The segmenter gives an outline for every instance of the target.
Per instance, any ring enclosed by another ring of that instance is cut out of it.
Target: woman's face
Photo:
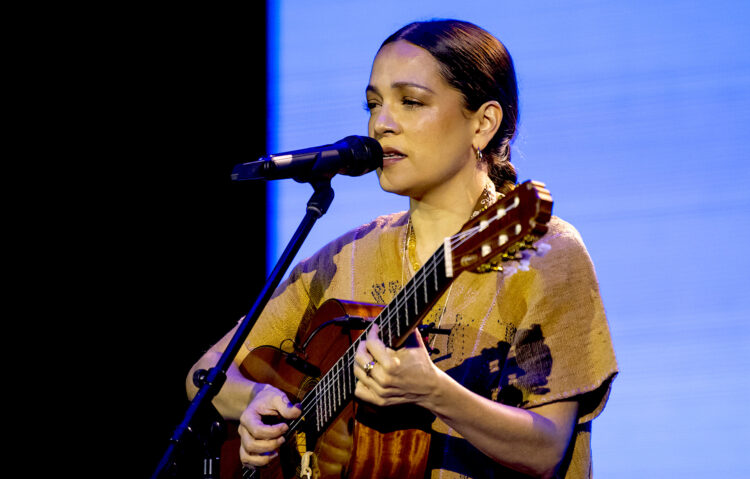
[[[439,64],[429,52],[406,41],[397,41],[383,47],[374,60],[369,84],[366,91],[367,107],[370,112],[368,134],[380,142],[384,151],[383,169],[379,171],[380,184],[384,190],[419,199],[430,193],[451,192],[450,185],[458,186],[476,176],[477,163],[472,143],[479,124],[476,115],[465,110],[462,94],[447,83],[439,73]]]

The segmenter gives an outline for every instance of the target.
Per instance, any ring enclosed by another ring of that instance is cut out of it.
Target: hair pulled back
[[[482,160],[488,164],[489,175],[499,192],[507,192],[517,181],[516,170],[510,162],[510,143],[516,135],[518,119],[518,90],[512,58],[502,43],[487,31],[469,22],[448,19],[409,23],[397,31],[385,40],[380,48],[390,43],[403,40],[425,49],[439,62],[442,77],[463,95],[466,109],[475,113],[486,101],[496,100],[503,109],[503,117],[499,129],[483,151]]]

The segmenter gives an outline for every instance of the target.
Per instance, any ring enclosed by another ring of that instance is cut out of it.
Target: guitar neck
[[[451,284],[453,278],[447,277],[444,259],[445,255],[442,247],[433,254],[389,304],[384,308],[374,322],[380,327],[380,336],[382,340],[388,347],[396,349],[402,346],[408,336],[414,329],[422,318],[434,305]]]

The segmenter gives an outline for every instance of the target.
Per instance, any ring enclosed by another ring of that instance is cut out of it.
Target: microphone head
[[[383,151],[379,142],[371,137],[361,136],[349,136],[336,143],[337,148],[340,144],[342,146],[338,150],[340,155],[346,160],[339,173],[350,176],[359,176],[370,172],[383,166]]]

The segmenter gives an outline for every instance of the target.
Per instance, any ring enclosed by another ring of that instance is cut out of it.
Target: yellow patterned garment
[[[567,223],[554,216],[549,223],[549,231],[539,242],[543,256],[532,255],[527,261],[506,264],[503,272],[461,274],[425,318],[424,323],[450,329],[450,335],[435,335],[430,342],[439,352],[432,355],[433,362],[473,392],[508,405],[528,408],[575,397],[580,403],[578,423],[568,452],[561,468],[560,477],[581,478],[591,477],[590,423],[604,408],[617,368],[614,352],[593,266],[577,231]],[[310,318],[324,301],[331,298],[370,303],[387,304],[414,273],[407,247],[408,214],[404,212],[381,217],[334,240],[315,255],[296,266],[268,304],[238,357],[239,363],[252,348],[262,345],[281,346],[285,339],[294,338],[301,321]],[[435,478],[459,478],[523,477],[491,461],[437,418],[433,425],[428,476]]]

